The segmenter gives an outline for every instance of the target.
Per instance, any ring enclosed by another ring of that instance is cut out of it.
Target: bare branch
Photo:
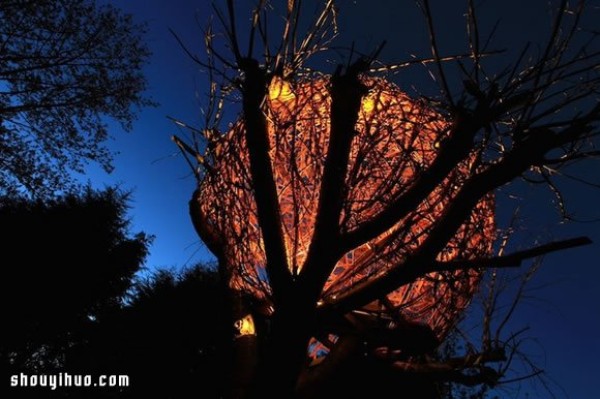
[[[428,0],[420,0],[420,4],[422,4],[429,32],[431,50],[438,71],[442,92],[442,93],[453,110],[455,106],[442,63],[442,58],[439,52],[437,42],[437,36],[435,32],[433,17]]]
[[[516,252],[511,254],[484,259],[462,260],[458,260],[446,262],[435,262],[428,266],[423,267],[422,274],[424,275],[428,273],[483,268],[507,268],[520,267],[524,260],[544,255],[549,253],[592,244],[592,241],[587,237],[579,237],[575,238],[553,242],[525,250]]]
[[[403,68],[415,65],[424,65],[437,62],[444,62],[457,61],[465,59],[474,59],[473,54],[469,53],[464,54],[458,54],[435,58],[433,57],[416,58],[405,61],[386,63],[378,61],[374,64],[383,65],[376,67],[370,68],[368,72],[372,73],[393,72]],[[477,56],[479,59],[504,53],[506,50],[497,50],[495,51],[490,51],[479,53]]]
[[[242,59],[242,56],[239,47],[237,32],[234,3],[233,0],[227,0],[228,13],[229,19],[229,37],[233,52],[235,57],[238,64],[239,65]]]
[[[476,367],[478,372],[472,372],[465,374],[461,371],[468,368],[473,368],[468,366],[462,367],[457,367],[453,364],[449,363],[440,363],[432,362],[422,363],[407,361],[398,361],[393,363],[393,367],[404,373],[413,373],[422,375],[426,375],[434,381],[449,381],[458,383],[467,386],[474,386],[484,384],[492,386],[496,385],[501,377],[500,373],[491,368],[483,366]],[[505,359],[500,358],[494,361],[500,361]]]

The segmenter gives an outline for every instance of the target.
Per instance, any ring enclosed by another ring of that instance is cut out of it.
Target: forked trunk
[[[240,312],[234,304],[234,316],[240,318],[235,322],[236,334],[233,347],[232,366],[230,370],[230,381],[226,390],[226,398],[230,399],[267,398],[298,398],[296,391],[299,377],[307,359],[307,350],[314,318],[314,308],[308,308],[297,301],[279,306],[279,310],[267,321],[262,322],[257,318],[258,325],[254,327],[254,318],[245,311]]]

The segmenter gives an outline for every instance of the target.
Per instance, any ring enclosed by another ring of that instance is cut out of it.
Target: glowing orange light
[[[432,163],[438,154],[440,141],[447,132],[447,121],[422,102],[411,99],[394,85],[382,79],[365,78],[363,82],[369,89],[362,102],[350,155],[346,200],[340,222],[344,231],[353,231],[379,213],[395,198],[403,194]],[[279,201],[284,239],[290,272],[301,274],[315,226],[320,187],[330,130],[329,114],[331,104],[328,77],[320,77],[291,83],[275,77],[270,84],[264,110],[267,117],[271,160]],[[200,209],[206,224],[224,240],[224,259],[232,287],[262,299],[268,299],[270,291],[264,268],[265,256],[249,171],[249,162],[244,136],[244,122],[240,119],[222,139],[219,152],[214,159],[215,173],[207,174],[200,187]],[[471,172],[473,158],[461,164],[412,212],[382,235],[344,255],[336,265],[323,290],[320,303],[342,297],[352,286],[384,274],[419,247]],[[468,304],[479,280],[480,272],[472,270],[430,274],[398,289],[387,296],[396,309],[409,321],[426,324],[441,338],[453,324],[459,312]],[[470,217],[438,256],[438,260],[446,261],[461,257],[470,258],[481,257],[490,253],[494,229],[493,200],[489,198],[479,203]]]
[[[254,320],[251,314],[249,314],[233,323],[236,330],[236,338],[243,337],[241,336],[255,335],[256,333],[255,327]]]
[[[363,112],[369,114],[371,114],[375,109],[375,100],[376,99],[371,96],[365,96],[362,101],[361,107]]]
[[[295,97],[290,83],[286,81],[281,78],[276,76],[272,80],[269,86],[269,99],[273,101],[275,100],[283,102],[287,102],[292,101]]]

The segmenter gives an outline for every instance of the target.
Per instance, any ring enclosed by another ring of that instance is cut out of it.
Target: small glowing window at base
[[[236,330],[236,338],[244,336],[251,336],[256,335],[255,326],[253,318],[251,314],[247,314],[247,315],[240,319],[234,322],[234,327]]]

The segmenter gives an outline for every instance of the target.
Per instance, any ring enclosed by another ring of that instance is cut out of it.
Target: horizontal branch
[[[463,370],[468,368],[477,367],[490,363],[495,363],[508,360],[504,351],[505,350],[499,349],[480,353],[472,353],[464,356],[449,358],[444,361],[419,363],[414,361],[406,362],[394,360],[394,365],[400,368],[407,370],[423,372],[448,371],[453,370]]]
[[[473,59],[474,55],[471,53],[466,53],[462,54],[457,54],[445,56],[441,56],[436,58],[430,57],[420,58],[416,58],[409,60],[385,64],[382,66],[370,69],[369,72],[374,73],[388,72],[414,65],[424,65],[440,61],[443,62],[456,61],[466,59]],[[501,54],[506,52],[506,50],[495,50],[493,51],[489,51],[478,53],[477,57],[481,58],[484,57]]]
[[[404,373],[415,373],[428,375],[432,380],[439,381],[453,382],[467,386],[475,386],[483,384],[492,386],[496,385],[501,376],[499,372],[489,367],[480,367],[479,373],[469,374],[464,374],[460,371],[453,368],[450,365],[442,363],[416,363],[404,361],[399,361],[392,364],[394,368]]]
[[[486,352],[469,354],[462,357],[451,358],[441,362],[428,362],[422,363],[411,361],[393,361],[392,367],[404,373],[413,373],[425,375],[434,380],[454,382],[468,386],[473,386],[482,384],[495,385],[501,376],[499,372],[489,367],[484,366],[488,363],[502,362],[507,360],[504,350],[499,349]],[[479,373],[462,374],[466,369],[478,369]]]
[[[423,267],[423,275],[433,272],[438,272],[485,268],[502,268],[521,267],[522,261],[549,253],[591,244],[593,242],[587,237],[583,236],[570,239],[552,242],[508,255],[488,258],[468,260],[460,260],[445,262],[434,262],[428,267]]]

